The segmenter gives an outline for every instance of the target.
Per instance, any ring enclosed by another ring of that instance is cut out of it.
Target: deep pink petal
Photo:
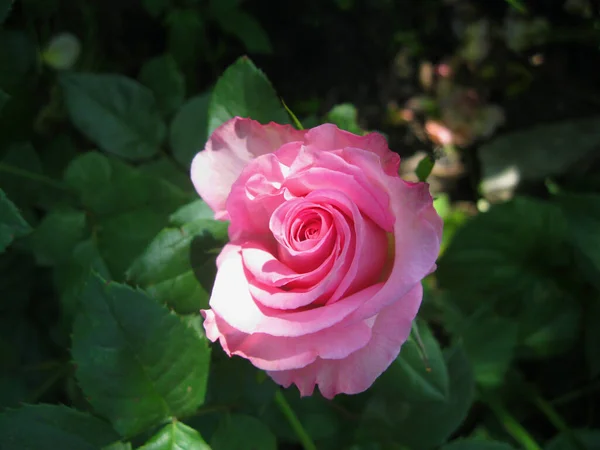
[[[357,309],[350,320],[361,320],[372,316],[386,306],[392,303],[400,296],[405,295],[412,287],[435,269],[435,262],[439,253],[443,223],[434,208],[427,184],[423,183],[407,183],[400,179],[392,179],[390,189],[396,189],[398,193],[397,197],[393,199],[391,206],[394,213],[398,219],[394,228],[394,247],[395,255],[391,272],[381,290]]]
[[[372,330],[372,337],[368,344],[345,358],[336,360],[324,358],[320,358],[314,362],[304,367],[292,370],[270,371],[268,373],[274,381],[285,387],[295,384],[299,389],[301,396],[311,395],[316,384],[324,397],[330,399],[339,394],[356,394],[364,391],[370,387],[374,382],[389,366],[399,354],[401,346],[408,338],[413,320],[419,308],[422,297],[422,286],[419,282],[403,297],[383,309],[377,315]]]
[[[301,148],[283,184],[293,195],[301,197],[318,190],[324,189],[341,191],[355,203],[361,212],[369,217],[382,228],[391,232],[394,218],[389,211],[389,195],[377,180],[372,180],[366,177],[363,169],[359,166],[348,163],[343,157],[333,152],[324,152],[315,147],[310,146]],[[379,168],[380,176],[386,176],[379,164],[379,157],[373,153],[364,150],[356,149],[354,150],[365,154],[365,158],[372,157],[369,163],[375,164],[375,169]]]
[[[300,198],[295,198],[280,205],[270,217],[269,228],[278,244],[278,258],[299,273],[307,273],[322,265],[324,261],[330,257],[334,251],[334,247],[339,237],[338,229],[341,223],[345,221],[338,211],[331,211],[329,205],[323,205]],[[292,236],[296,231],[297,222],[301,222],[307,211],[320,217],[321,223],[321,231],[318,239],[299,242]],[[309,245],[301,245],[307,243]]]
[[[324,124],[308,131],[305,136],[306,143],[322,150],[331,151],[351,147],[367,150],[376,154],[380,157],[382,167],[388,175],[397,175],[400,163],[400,159],[398,155],[390,150],[384,136],[376,132],[372,132],[362,136],[357,135],[340,129],[336,126],[332,124]]]
[[[226,201],[233,184],[250,161],[258,156],[274,152],[285,143],[296,141],[303,141],[305,131],[296,130],[292,126],[273,123],[263,125],[253,120],[236,117],[226,122],[216,129],[209,139],[203,151],[199,152],[192,161],[191,172],[192,181],[197,191],[215,213],[215,217],[219,219],[227,219],[228,215],[225,209]]]
[[[315,303],[322,304],[326,303],[336,291],[353,264],[353,256],[356,250],[355,224],[349,224],[345,216],[338,210],[332,207],[331,212],[336,233],[336,239],[331,254],[324,259],[322,264],[313,269],[311,254],[307,265],[303,265],[303,259],[300,254],[296,257],[297,261],[283,250],[279,244],[279,255],[282,262],[287,263],[288,267],[293,264],[291,268],[299,272],[306,268],[305,275],[290,280],[289,289],[282,289],[261,281],[262,276],[250,267],[246,266],[249,272],[257,276],[249,282],[250,293],[255,300],[264,306],[284,310],[289,310],[308,306]],[[302,284],[308,279],[313,279],[314,283],[307,288],[302,288]]]

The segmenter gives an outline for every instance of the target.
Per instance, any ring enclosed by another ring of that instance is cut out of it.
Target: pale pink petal
[[[365,321],[349,325],[338,325],[318,332],[297,337],[277,337],[262,333],[249,334],[243,333],[232,327],[212,311],[202,311],[205,318],[204,325],[207,337],[212,341],[219,339],[224,351],[229,355],[237,355],[248,359],[257,367],[264,370],[285,370],[303,367],[319,358],[326,358],[331,360],[344,358],[368,344],[371,338],[371,328]]]
[[[382,287],[384,283],[377,283],[338,302],[322,307],[305,310],[294,310],[286,311],[266,307],[258,303],[252,298],[241,255],[240,246],[234,252],[234,246],[229,245],[227,251],[227,257],[218,259],[220,264],[215,281],[210,301],[210,305],[216,315],[220,316],[236,329],[247,334],[258,333],[264,333],[276,336],[300,336],[316,332],[330,327],[342,321],[375,294]]]
[[[320,358],[314,362],[304,367],[291,370],[272,371],[267,372],[275,382],[285,387],[296,384],[302,397],[311,395],[316,384],[324,397],[330,399],[339,394],[356,394],[367,390],[382,373],[386,370],[399,354],[401,346],[407,339],[410,333],[412,322],[419,308],[422,297],[422,287],[419,282],[403,297],[383,309],[377,315],[372,330],[372,337],[368,344],[347,357],[343,359],[335,359]]]
[[[219,219],[227,219],[228,215],[225,209],[226,201],[233,184],[250,161],[258,156],[274,152],[285,143],[296,141],[303,141],[305,131],[297,130],[288,125],[281,125],[274,123],[263,125],[253,120],[236,117],[226,122],[216,129],[209,139],[203,151],[199,152],[192,161],[191,172],[192,181],[197,191],[215,213],[215,217]]]
[[[248,276],[251,284],[258,285],[268,286],[272,287],[275,291],[279,288],[284,288],[284,290],[297,289],[309,289],[322,281],[330,272],[335,262],[337,250],[326,257],[321,265],[307,272],[299,273],[295,271],[275,257],[268,249],[257,243],[247,243],[242,246],[242,257],[245,269],[248,271]],[[285,305],[271,305],[269,301],[264,305],[278,307],[282,309],[288,309],[306,305],[291,306],[286,308]]]

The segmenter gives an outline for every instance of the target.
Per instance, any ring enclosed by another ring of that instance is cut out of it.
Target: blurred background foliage
[[[296,449],[324,449],[563,450],[600,449],[600,83],[600,12],[594,0],[309,0],[296,4],[263,0],[0,0],[0,411],[0,449]],[[425,297],[417,329],[397,360],[367,393],[327,401],[318,395],[300,400],[295,388],[282,391],[246,361],[226,358],[220,349],[209,350],[197,311],[206,306],[215,272],[214,257],[226,240],[226,229],[196,197],[188,177],[190,160],[217,126],[235,114],[263,121],[291,122],[280,97],[307,128],[328,121],[354,133],[381,131],[403,159],[402,176],[410,180],[427,179],[446,228],[437,272],[424,281]]]

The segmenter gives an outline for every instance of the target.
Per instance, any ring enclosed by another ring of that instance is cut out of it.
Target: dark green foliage
[[[0,450],[297,450],[569,450],[600,449],[599,390],[600,362],[600,127],[597,77],[600,24],[594,2],[509,0],[497,2],[309,0],[294,8],[285,2],[250,0],[142,0],[137,2],[68,0],[0,0]],[[190,179],[191,162],[217,127],[236,116],[309,128],[328,122],[357,135],[379,130],[402,159],[401,176],[428,183],[445,226],[436,271],[423,280],[424,300],[412,332],[397,358],[366,392],[327,400],[317,392],[301,399],[297,388],[282,389],[246,359],[228,356],[206,338],[201,310],[208,309],[219,253],[228,240],[228,222],[214,220],[214,213],[196,193]],[[425,125],[433,120],[447,127],[452,144],[437,148]],[[498,105],[505,120],[492,128],[488,104]],[[51,45],[64,32],[72,45],[64,55]],[[546,32],[535,36],[532,22],[547,21]],[[414,160],[412,153],[431,155]]]

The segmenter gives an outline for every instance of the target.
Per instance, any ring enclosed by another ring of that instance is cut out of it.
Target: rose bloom
[[[210,300],[210,309],[202,311],[207,338],[214,342],[218,339],[226,354],[244,357],[284,387],[296,384],[302,396],[311,395],[316,384],[324,397],[331,398],[340,393],[353,394],[365,391],[398,355],[409,334],[422,299],[422,279],[434,270],[442,233],[442,221],[435,211],[427,183],[410,183],[398,177],[400,157],[389,150],[385,138],[376,132],[360,137],[328,123],[306,131],[273,123],[262,125],[255,121],[236,117],[216,129],[201,152],[192,160],[191,177],[197,191],[215,213],[215,219],[229,220],[229,241],[217,259],[218,270]]]

